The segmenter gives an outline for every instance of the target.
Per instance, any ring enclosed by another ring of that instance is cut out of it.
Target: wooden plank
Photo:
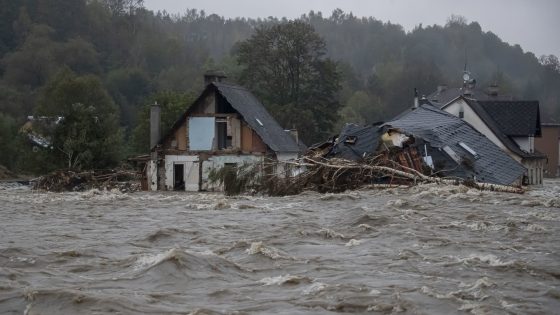
[[[241,138],[241,148],[243,152],[251,152],[253,147],[253,137],[252,135],[253,131],[245,124],[242,125]]]
[[[266,145],[258,135],[257,133],[253,131],[252,134],[252,152],[262,152],[260,153],[266,152],[267,147]]]

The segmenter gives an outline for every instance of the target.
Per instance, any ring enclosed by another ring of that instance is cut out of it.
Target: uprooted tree
[[[360,162],[337,158],[326,159],[318,156],[306,156],[294,161],[269,161],[258,164],[245,164],[235,168],[228,166],[214,171],[210,180],[216,183],[222,184],[226,194],[231,195],[250,192],[279,196],[299,194],[304,191],[317,191],[323,193],[334,192],[334,193],[363,188],[372,187],[388,188],[403,185],[409,186],[424,183],[436,183],[450,185],[457,185],[461,184],[478,189],[515,193],[524,193],[522,188],[485,183],[478,183],[468,179],[440,177],[436,174],[426,175],[414,169],[406,167],[380,155]]]

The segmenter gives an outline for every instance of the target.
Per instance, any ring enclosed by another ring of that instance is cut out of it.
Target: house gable
[[[162,148],[169,151],[204,152],[214,152],[227,151],[231,152],[264,154],[269,153],[288,153],[297,154],[299,148],[295,141],[287,132],[283,130],[262,105],[250,92],[241,87],[223,83],[214,82],[208,85],[191,107],[179,118],[170,131],[160,142]]]
[[[475,109],[471,105],[463,96],[459,96],[441,108],[442,110],[457,117],[462,117],[468,123],[485,136],[496,145],[517,161],[521,162],[521,157],[508,148],[500,138],[491,128],[479,115]]]

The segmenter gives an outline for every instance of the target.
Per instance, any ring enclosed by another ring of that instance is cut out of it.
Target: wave
[[[163,228],[149,234],[144,239],[150,242],[155,242],[162,239],[169,238],[170,238],[177,235],[178,234],[186,233],[187,231],[181,229],[175,228]]]
[[[286,274],[287,275],[282,275],[274,277],[267,277],[260,280],[257,282],[261,283],[266,286],[277,285],[282,285],[286,284],[291,285],[297,285],[303,283],[309,283],[313,280],[311,278],[304,276],[298,276]]]
[[[247,270],[228,260],[209,251],[205,252],[190,252],[177,248],[173,248],[169,250],[161,253],[139,256],[131,266],[133,274],[137,277],[149,274],[159,281],[170,276],[191,279],[226,278],[233,276],[239,276],[243,277]]]
[[[275,260],[278,259],[283,259],[294,260],[295,258],[290,256],[286,253],[279,250],[271,246],[267,246],[261,241],[256,242],[252,242],[250,246],[246,251],[247,254],[252,255],[261,255]]]

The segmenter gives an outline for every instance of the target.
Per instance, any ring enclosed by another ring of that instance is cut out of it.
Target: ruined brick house
[[[158,105],[151,106],[151,138],[152,144],[151,157],[146,168],[146,173],[149,190],[183,190],[187,191],[222,190],[208,179],[211,170],[227,166],[238,166],[245,163],[262,163],[267,159],[282,161],[297,158],[301,148],[297,138],[297,132],[283,129],[267,111],[261,102],[249,91],[243,87],[223,82],[225,76],[218,74],[207,74],[205,77],[206,87],[195,101],[175,123],[169,132],[162,137],[158,135],[160,110]]]

